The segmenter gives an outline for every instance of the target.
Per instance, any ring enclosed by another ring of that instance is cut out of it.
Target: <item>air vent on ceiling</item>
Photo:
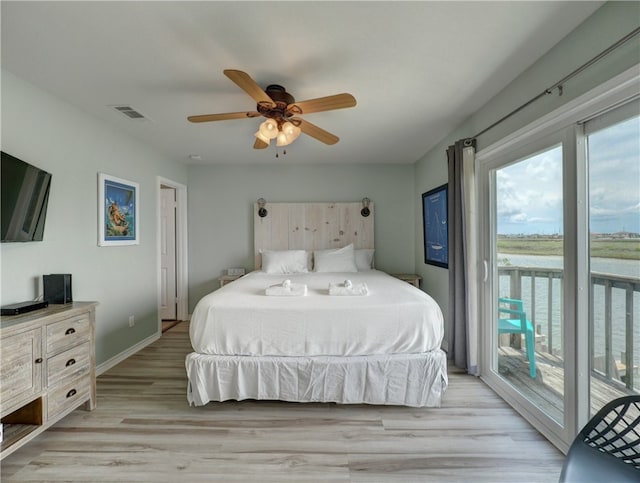
[[[112,107],[129,118],[133,120],[147,120],[147,118],[137,110],[131,106],[125,105],[117,105]]]

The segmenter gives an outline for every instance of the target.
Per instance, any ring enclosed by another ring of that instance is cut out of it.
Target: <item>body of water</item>
[[[604,258],[591,258],[591,271],[595,272],[640,278],[640,260],[631,260]],[[563,257],[559,256],[544,256],[528,255],[506,254],[498,254],[499,266],[509,265],[513,266],[555,268],[563,268]]]

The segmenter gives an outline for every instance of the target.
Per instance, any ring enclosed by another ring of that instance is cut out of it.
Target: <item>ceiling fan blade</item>
[[[224,70],[224,74],[248,94],[257,102],[263,102],[268,104],[272,107],[276,107],[273,101],[259,85],[245,72],[237,70],[228,69]]]
[[[247,118],[251,118],[260,116],[259,112],[253,111],[245,111],[241,112],[227,113],[213,114],[199,115],[189,116],[187,119],[191,122],[195,123],[225,120]]]
[[[331,145],[335,144],[339,141],[338,137],[319,127],[311,123],[300,118],[295,118],[292,120],[299,122],[299,127],[303,133],[304,133],[326,144]]]
[[[253,148],[256,149],[264,149],[268,147],[269,145],[269,144],[257,138],[256,139]]]
[[[292,110],[296,114],[306,114],[331,110],[354,107],[356,104],[356,99],[351,94],[345,93],[329,96],[293,103],[287,109],[288,111]]]

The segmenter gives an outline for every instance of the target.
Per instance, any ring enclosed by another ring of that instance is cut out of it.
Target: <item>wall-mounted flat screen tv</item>
[[[51,174],[4,152],[1,152],[0,193],[1,200],[0,213],[0,233],[2,242],[14,242],[41,241],[43,237],[51,180]]]

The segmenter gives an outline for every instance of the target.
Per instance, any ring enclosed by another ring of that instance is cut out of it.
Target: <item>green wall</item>
[[[42,274],[72,273],[73,300],[98,300],[96,335],[96,357],[98,366],[158,332],[157,270],[157,226],[156,177],[161,176],[186,185],[186,168],[165,158],[111,126],[40,90],[3,70],[1,87],[2,107],[2,150],[50,172],[52,182],[43,242],[0,244],[1,278],[1,301],[3,305],[33,299],[42,294]],[[140,186],[141,243],[135,246],[97,247],[97,177],[99,172],[138,182]],[[130,329],[127,322],[130,315],[135,315],[136,325]]]
[[[375,203],[376,266],[382,270],[399,272],[414,271],[414,244],[413,165],[350,165],[331,164],[318,166],[279,165],[263,166],[194,166],[189,168],[189,243],[190,311],[201,297],[218,287],[217,278],[225,268],[238,266],[253,270],[253,204],[260,196],[271,202],[339,202],[358,201],[367,196]]]
[[[435,298],[441,306],[448,323],[448,270],[424,264],[420,194],[447,182],[447,168],[446,147],[459,139],[473,136],[555,83],[639,26],[640,12],[640,2],[610,2],[604,5],[529,68],[453,132],[448,135],[415,164],[415,245],[415,270],[423,279],[423,288]],[[563,96],[558,96],[557,91],[532,104],[516,115],[477,139],[478,151],[539,118],[640,62],[640,38],[636,38],[565,84]]]

